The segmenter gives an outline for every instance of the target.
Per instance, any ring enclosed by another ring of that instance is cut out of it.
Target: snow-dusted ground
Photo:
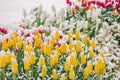
[[[51,12],[51,6],[54,5],[56,5],[54,6],[58,9],[56,10],[60,10],[60,9],[65,7],[66,6],[65,1],[66,0],[0,0],[0,25],[8,25],[16,23],[20,21],[23,16],[23,9],[26,9],[27,13],[28,12],[33,8],[36,6],[39,6],[41,3],[43,6],[43,8],[49,12]]]

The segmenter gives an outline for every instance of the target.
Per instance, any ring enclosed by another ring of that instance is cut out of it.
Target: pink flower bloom
[[[62,45],[59,43],[57,43],[54,45],[60,47]]]
[[[105,6],[105,4],[103,2],[97,1],[96,4],[97,5],[104,8]]]
[[[91,4],[95,4],[95,1],[89,1],[88,4],[89,7]]]
[[[30,33],[28,33],[24,36],[29,37],[30,35]]]
[[[20,25],[21,28],[25,28],[25,25]]]
[[[6,38],[6,42],[8,42],[8,40],[10,39]]]
[[[116,2],[120,2],[120,0],[116,0]]]
[[[105,8],[112,8],[112,6],[113,6],[111,2],[109,2],[105,4]]]
[[[64,36],[60,35],[60,39],[64,38],[62,37]]]
[[[17,47],[15,50],[17,53],[19,51]]]
[[[4,28],[0,27],[0,32],[4,34],[7,34],[8,32],[6,28]]]
[[[44,30],[38,29],[39,33],[42,34],[44,33]]]
[[[118,8],[118,12],[120,13],[120,8]]]
[[[79,8],[78,4],[77,6],[76,4],[75,9],[78,10]]]
[[[74,16],[75,13],[72,9],[72,13]]]
[[[72,2],[70,0],[66,0],[66,5],[67,3],[70,7],[72,4]]]

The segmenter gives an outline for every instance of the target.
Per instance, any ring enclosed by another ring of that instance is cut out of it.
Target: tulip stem
[[[16,80],[16,74],[13,74],[13,80]]]
[[[44,76],[43,75],[42,80],[44,80]]]
[[[32,64],[32,76],[34,79],[34,66]]]
[[[27,80],[29,80],[29,71],[26,71],[27,76]]]
[[[2,71],[2,76],[3,80],[5,80],[5,68],[3,68]]]

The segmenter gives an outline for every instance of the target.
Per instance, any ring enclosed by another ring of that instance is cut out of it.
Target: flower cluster
[[[105,0],[105,2],[101,2],[96,0],[88,1],[90,0],[76,0],[76,3],[69,0],[66,0],[67,6],[66,10],[62,9],[57,12],[56,8],[52,5],[52,10],[53,14],[50,14],[43,10],[42,5],[33,9],[29,14],[24,9],[23,14],[24,18],[20,24],[20,26],[14,27],[8,30],[6,28],[0,27],[0,33],[1,31],[0,38],[0,78],[4,80],[5,79],[9,79],[14,80],[18,79],[23,80],[29,80],[33,79],[38,80],[66,80],[93,79],[91,80],[98,79],[107,79],[105,80],[114,79],[120,79],[120,53],[120,27],[119,20],[120,22],[119,9],[120,5],[119,0]]]
[[[38,78],[45,79],[63,79],[61,80],[70,79],[84,79],[91,78],[91,80],[94,76],[99,74],[104,76],[104,75],[106,72],[106,65],[104,59],[104,53],[102,52],[97,52],[99,51],[95,48],[97,47],[94,37],[91,41],[89,38],[86,33],[85,35],[81,33],[80,32],[77,28],[75,31],[75,33],[73,32],[68,31],[67,34],[64,33],[57,29],[48,36],[49,38],[44,37],[45,32],[42,35],[36,27],[36,30],[30,35],[33,40],[32,41],[32,42],[25,40],[30,36],[20,35],[19,36],[18,31],[14,31],[9,39],[4,39],[2,42],[0,54],[0,66],[2,71],[1,76],[2,79],[40,79]],[[12,71],[12,75],[11,73]],[[62,77],[61,75],[62,73]]]

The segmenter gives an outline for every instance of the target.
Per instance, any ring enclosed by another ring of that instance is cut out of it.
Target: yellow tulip
[[[76,30],[75,37],[76,40],[79,40],[80,38],[80,34],[79,30]]]
[[[42,42],[41,36],[40,38],[36,38],[34,44],[35,47],[38,48]]]
[[[88,68],[86,68],[85,67],[84,72],[83,74],[85,79],[87,78],[89,74],[88,74],[87,70],[88,72]]]
[[[72,80],[74,80],[75,76],[74,70],[71,68],[69,74],[69,78]]]
[[[82,64],[86,64],[86,59],[85,55],[82,54],[81,57],[81,62]]]
[[[30,64],[35,64],[36,58],[33,52],[32,54],[31,52],[30,57]]]
[[[66,78],[64,74],[61,76],[61,80],[66,80]]]
[[[56,80],[58,77],[56,70],[54,69],[52,72],[52,76],[54,80]]]
[[[96,44],[94,39],[92,39],[91,44],[92,49],[94,50],[96,48]]]
[[[45,44],[42,43],[41,46],[41,51],[45,54],[46,54],[45,51]]]
[[[68,39],[69,41],[72,37],[72,33],[70,32],[68,32]]]
[[[19,50],[22,46],[22,38],[18,36],[16,40],[16,46]]]
[[[56,41],[60,40],[60,36],[58,31],[56,31],[55,36]]]
[[[73,67],[77,67],[78,66],[78,62],[77,61],[76,56],[72,55],[70,57],[70,63]]]
[[[77,0],[79,2],[82,0]]]
[[[39,59],[39,64],[42,68],[43,65],[45,65],[45,60],[43,56],[42,55]]]
[[[51,57],[50,60],[50,65],[53,66],[55,65],[54,57]]]
[[[99,65],[100,64],[96,63],[94,69],[95,74],[99,74]]]
[[[94,70],[95,74],[104,74],[105,72],[105,61],[104,63],[103,59],[98,59],[98,61],[95,65]]]
[[[89,7],[89,11],[90,9],[92,11],[94,8],[91,4]]]
[[[84,0],[85,3],[88,3],[88,0]]]
[[[92,71],[92,64],[91,63],[92,62],[88,63],[86,69],[85,67],[84,72],[83,75],[84,73],[84,78],[87,78],[88,76]]]
[[[42,67],[42,77],[45,77],[47,73],[47,69],[45,65]]]
[[[82,52],[82,46],[79,40],[76,45],[76,50],[78,53]]]
[[[92,63],[90,61],[87,65],[88,71],[86,71],[90,74],[92,71]]]
[[[66,53],[67,48],[67,44],[65,42],[61,44],[60,48],[60,52],[64,54]]]
[[[52,47],[49,45],[47,45],[46,48],[46,52],[47,56],[50,56],[52,53]]]
[[[30,69],[30,64],[29,59],[26,58],[23,60],[24,64],[24,68],[26,71]]]
[[[101,52],[100,55],[104,60],[104,52]]]
[[[24,41],[23,46],[24,51],[27,51],[27,43],[25,42]]]
[[[11,67],[12,71],[14,74],[18,73],[18,65],[16,59],[12,58],[11,61]]]
[[[1,57],[0,55],[0,67],[3,67],[3,69],[6,65],[7,64],[6,59],[6,55],[2,55]]]
[[[11,54],[9,53],[7,53],[6,58],[6,62],[9,63],[11,62]]]
[[[105,66],[105,61],[104,63],[103,59],[99,59],[98,62],[99,66],[100,74],[104,74]]]
[[[92,59],[95,55],[92,49],[89,53],[89,57]]]
[[[28,46],[27,49],[28,53],[33,53],[34,51],[33,47],[32,46]]]
[[[17,32],[14,32],[12,36],[12,40],[11,38],[12,42],[12,46],[15,46],[16,44],[17,36]]]
[[[69,49],[70,53],[74,53],[75,51],[75,47],[73,41],[71,40],[69,44]]]
[[[113,12],[114,16],[118,16],[119,14],[117,10],[116,10]]]
[[[56,47],[56,54],[58,58],[59,58],[61,54],[60,55],[60,51],[58,47]]]
[[[52,35],[52,38],[49,43],[53,46],[55,45],[55,41],[56,42],[54,37]]]
[[[4,40],[2,42],[2,50],[7,50],[8,48],[7,42],[8,41]]]
[[[12,40],[10,38],[8,41],[8,47],[11,48],[12,46]]]
[[[54,57],[54,63],[57,64],[58,64],[58,58],[56,54]]]
[[[66,71],[69,71],[70,69],[70,65],[67,59],[64,66],[64,70]]]
[[[89,40],[87,35],[85,35],[83,41],[85,45],[89,42],[87,41]]]

